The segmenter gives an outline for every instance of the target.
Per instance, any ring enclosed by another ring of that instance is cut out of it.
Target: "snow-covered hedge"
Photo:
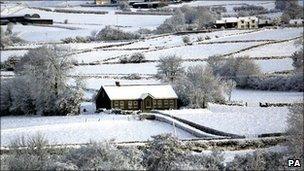
[[[105,41],[122,40],[130,40],[139,39],[140,37],[140,35],[138,34],[123,31],[117,28],[114,28],[110,26],[106,26],[106,27],[99,31],[96,36],[96,39],[100,41]]]

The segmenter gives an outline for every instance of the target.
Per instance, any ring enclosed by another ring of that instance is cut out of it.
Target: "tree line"
[[[1,115],[56,115],[79,114],[79,107],[83,94],[83,82],[80,80],[76,80],[75,86],[69,85],[68,83],[68,74],[73,65],[68,55],[71,50],[57,46],[43,46],[28,51],[20,60],[16,65],[14,78],[1,80],[1,92],[0,96],[1,100]]]

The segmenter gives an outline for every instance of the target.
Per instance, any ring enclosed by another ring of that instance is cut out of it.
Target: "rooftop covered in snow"
[[[159,84],[157,85],[120,85],[102,86],[102,87],[105,91],[111,100],[120,100],[137,99],[141,99],[148,94],[154,98],[159,99],[174,99],[178,98],[176,94],[171,85],[167,85]]]

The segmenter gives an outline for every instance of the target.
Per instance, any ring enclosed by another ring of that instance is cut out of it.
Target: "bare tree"
[[[79,80],[75,88],[67,84],[67,80],[69,71],[72,66],[71,60],[68,56],[70,50],[61,48],[57,46],[43,46],[29,51],[29,52],[22,57],[16,68],[16,73],[17,75],[10,84],[11,89],[9,94],[13,104],[9,107],[10,111],[17,111],[23,114],[57,115],[76,114],[79,112],[79,107],[83,93],[82,88],[84,87]]]
[[[225,81],[224,86],[225,91],[228,97],[228,101],[231,101],[231,95],[233,90],[236,86],[236,82],[232,80],[227,80],[229,81]]]
[[[207,108],[207,102],[211,102],[224,103],[225,100],[224,95],[225,91],[224,87],[224,83],[218,78],[214,76],[210,67],[208,66],[203,66],[200,65],[196,66],[188,67],[187,71],[182,78],[177,80],[174,87],[178,95],[182,105],[188,105],[195,108]]]
[[[160,58],[159,63],[157,66],[157,77],[163,81],[164,82],[170,82],[172,83],[181,76],[184,71],[184,69],[182,66],[182,60],[181,58],[176,56],[177,55],[169,55],[171,56],[167,56]]]

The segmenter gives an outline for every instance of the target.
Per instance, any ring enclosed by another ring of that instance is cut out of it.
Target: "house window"
[[[168,108],[168,100],[164,100],[164,107],[167,108]]]
[[[241,23],[244,24],[244,20],[241,20]]]
[[[123,109],[124,107],[124,101],[120,101],[120,108]]]
[[[158,108],[162,108],[162,100],[158,100],[157,102]]]
[[[128,101],[128,109],[132,109],[132,101]]]
[[[156,107],[157,105],[157,101],[155,100],[153,100],[153,106]]]
[[[119,102],[118,101],[114,101],[114,108],[118,108],[119,106]]]
[[[174,100],[170,100],[170,108],[172,108],[173,110],[174,106]]]
[[[138,108],[138,102],[137,101],[133,101],[133,104],[134,108]]]
[[[252,20],[252,23],[255,23],[255,20]]]
[[[244,26],[244,25],[242,25],[241,27],[243,30]]]

